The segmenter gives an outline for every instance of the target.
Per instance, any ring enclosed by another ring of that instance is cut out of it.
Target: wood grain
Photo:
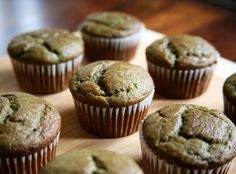
[[[55,106],[59,111],[61,115],[62,119],[62,128],[57,155],[61,154],[68,151],[73,151],[85,148],[102,148],[112,150],[129,156],[134,159],[142,165],[142,160],[140,147],[138,133],[132,135],[127,137],[114,139],[103,139],[92,135],[82,129],[79,125],[77,121],[74,105],[71,94],[68,89],[56,94],[51,95],[47,95],[41,96],[47,100]],[[214,75],[209,88],[206,93],[201,96],[194,99],[186,100],[172,100],[164,98],[160,96],[155,96],[150,109],[149,113],[153,112],[162,107],[166,105],[179,103],[196,104],[218,109],[222,111],[223,109],[222,90],[222,86],[225,79],[224,74],[221,75],[221,71],[223,74],[222,67],[221,69],[217,69],[217,73]],[[8,58],[0,59],[0,93],[3,93],[13,91],[21,91],[18,86],[13,72],[12,67]],[[146,47],[154,40],[163,37],[159,34],[157,34],[150,32],[145,32],[142,38],[141,43],[139,46],[138,51],[135,57],[131,62],[131,63],[139,65],[146,69],[147,65],[145,58],[144,52]],[[236,160],[232,164],[229,174],[236,174]],[[236,64],[230,63],[235,68],[236,68]],[[85,64],[88,62],[84,59],[83,64]]]
[[[62,0],[40,0],[24,1],[9,0],[5,1],[0,1],[0,34],[1,38],[0,47],[0,55],[5,55],[7,45],[12,37],[23,32],[48,27],[57,27],[66,28],[72,31],[75,30],[84,17],[90,13],[97,11],[112,10],[117,10],[126,12],[136,16],[144,22],[148,28],[170,35],[186,33],[199,35],[202,36],[212,43],[221,53],[223,57],[236,61],[236,33],[236,16],[235,12],[215,6],[203,0],[150,0],[97,0],[72,0],[68,1]]]

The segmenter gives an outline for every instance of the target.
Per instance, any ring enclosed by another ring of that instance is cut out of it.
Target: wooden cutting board
[[[105,139],[94,136],[88,133],[81,128],[80,127],[77,120],[73,101],[69,90],[68,89],[64,91],[56,94],[51,95],[47,95],[41,96],[47,100],[51,103],[58,109],[61,114],[62,120],[62,128],[61,135],[58,147],[57,154],[58,155],[68,151],[73,151],[85,148],[99,148],[108,149],[120,153],[127,155],[134,159],[141,164],[142,160],[141,151],[139,141],[138,133],[123,138],[109,139]],[[172,100],[164,98],[159,96],[155,96],[150,109],[149,108],[149,113],[153,112],[166,105],[179,103],[194,104],[202,105],[207,107],[212,108],[218,109],[222,111],[223,109],[222,88],[224,80],[232,73],[236,72],[236,64],[225,59],[221,58],[219,61],[217,68],[209,87],[206,93],[201,96],[194,99],[186,100]],[[17,91],[22,91],[18,86],[8,57],[4,58],[0,58],[0,93],[10,92]],[[145,48],[151,43],[155,40],[163,37],[163,35],[149,30],[146,30],[143,34],[138,50],[134,59],[130,62],[141,66],[147,69],[147,66],[145,58]],[[236,174],[236,161],[235,159],[231,166],[229,174]],[[87,64],[87,60],[83,60],[83,64]]]

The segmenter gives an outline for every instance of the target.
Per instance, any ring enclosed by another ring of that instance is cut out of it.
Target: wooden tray
[[[122,138],[110,139],[103,139],[92,135],[80,128],[77,120],[73,101],[70,93],[68,89],[58,94],[41,96],[50,102],[58,109],[61,114],[62,118],[62,130],[58,148],[57,155],[64,153],[64,152],[78,150],[84,148],[102,148],[112,150],[124,154],[131,157],[141,164],[142,159],[140,146],[139,141],[138,132],[130,136]],[[218,109],[222,111],[223,110],[222,87],[225,78],[236,71],[236,64],[225,59],[221,58],[219,61],[217,68],[209,87],[206,93],[199,97],[194,99],[188,100],[170,100],[159,96],[155,96],[149,112],[152,112],[166,105],[171,104],[177,103],[196,104]],[[0,57],[0,93],[15,91],[21,91],[18,86],[16,81],[14,75],[9,59],[6,57],[2,59]],[[135,57],[131,62],[131,63],[139,65],[147,69],[147,66],[145,58],[145,48],[151,43],[155,40],[163,37],[163,35],[149,30],[146,30],[143,34],[137,53]],[[230,174],[236,173],[236,161],[235,159],[231,166]],[[85,64],[87,60],[83,60],[83,64]]]

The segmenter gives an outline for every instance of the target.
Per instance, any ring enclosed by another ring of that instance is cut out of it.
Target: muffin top
[[[144,122],[142,127],[144,139],[147,143],[149,148],[162,159],[166,160],[170,163],[174,163],[183,166],[198,168],[210,168],[214,166],[219,166],[231,160],[236,154],[236,129],[233,123],[223,114],[216,110],[211,110],[205,107],[193,105],[171,105],[163,108],[147,117]]]
[[[75,152],[69,152],[62,155],[61,155],[47,164],[39,173],[40,174],[143,174],[143,173],[139,166],[132,160],[125,156],[109,151],[105,150],[92,149],[88,150],[82,150]]]
[[[60,29],[43,29],[37,31],[29,32],[19,35],[12,39],[8,46],[8,52],[11,57],[20,61],[31,63],[48,64],[53,64],[62,62],[70,60],[75,58],[79,56],[83,53],[83,49],[82,40],[70,32],[66,30]]]
[[[79,27],[81,31],[95,36],[104,37],[121,37],[131,35],[139,31],[144,27],[143,23],[134,17],[124,13],[118,12],[102,12],[98,13],[94,13],[86,17],[85,19]]]
[[[124,62],[120,61],[96,61],[98,62],[91,63],[83,67],[75,74],[73,76],[70,82],[70,88],[72,95],[84,103],[97,106],[106,107],[121,107],[137,103],[147,97],[154,89],[153,81],[148,72],[141,68],[141,67]]]
[[[236,73],[232,74],[230,77],[229,76],[226,80],[223,87],[223,91],[224,95],[231,103],[236,104]]]
[[[59,133],[61,125],[61,121],[60,116],[57,110],[42,98],[39,98],[29,94],[16,92],[17,93],[12,93],[0,95],[0,156],[8,156],[23,155],[31,153],[37,151],[38,149],[48,145],[57,135]]]
[[[176,35],[178,36],[165,37],[152,43],[146,50],[146,56],[149,61],[157,65],[162,66],[169,68],[189,69],[200,68],[212,65],[216,63],[219,56],[218,52],[212,45],[202,38],[197,36],[185,35]]]

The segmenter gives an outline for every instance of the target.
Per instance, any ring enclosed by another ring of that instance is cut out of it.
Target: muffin
[[[134,57],[134,55],[140,39],[141,33],[144,28],[144,24],[140,21],[134,17],[124,13],[118,12],[101,12],[99,13],[94,13],[86,17],[82,23],[79,27],[80,32],[81,30],[83,41],[84,39],[85,53],[86,57],[92,60],[110,59],[113,60],[129,60]]]
[[[157,89],[158,93],[169,98],[180,99],[184,99],[193,98],[199,96],[206,91],[210,81],[216,65],[219,54],[215,48],[209,43],[200,37],[196,36],[186,35],[176,35],[178,36],[167,37],[156,41],[146,48],[146,56],[148,64],[148,69],[150,73],[154,80],[155,85]]]
[[[235,125],[236,121],[236,72],[226,79],[226,80],[223,87],[224,105],[224,111],[225,115],[227,115],[234,123]]]
[[[55,157],[56,149],[59,137],[61,125],[61,121],[60,116],[58,112],[54,107],[44,100],[40,98],[24,93],[11,93],[7,94],[0,95],[0,174],[36,174],[41,167],[42,167],[49,161]]]
[[[29,32],[19,35],[12,39],[8,46],[8,52],[10,56],[18,83],[21,88],[31,93],[42,94],[46,94],[55,93],[63,90],[68,88],[68,84],[72,74],[78,70],[78,66],[82,59],[83,55],[83,50],[82,39],[78,37],[66,30],[60,29],[44,29],[36,31]]]
[[[143,174],[142,170],[140,168],[134,161],[127,157],[123,155],[113,152],[105,150],[93,149],[86,149],[88,150],[83,150],[72,152],[68,152],[64,154],[61,155],[54,160],[49,163],[38,173],[41,174],[86,174],[90,173],[97,174]]]
[[[118,61],[96,61],[98,62],[91,63],[81,68],[71,79],[69,87],[73,97],[80,125],[91,133],[104,137],[120,137],[129,135],[137,131],[140,122],[146,114],[153,97],[154,89],[154,85],[152,79],[148,73],[144,70],[141,67],[124,62]]]
[[[186,173],[195,174],[226,174],[230,167],[230,163],[236,154],[236,129],[233,123],[223,114],[216,110],[196,105],[171,105],[163,108],[147,117],[144,122],[140,130],[141,145],[145,167],[146,172],[149,174],[188,174]]]

